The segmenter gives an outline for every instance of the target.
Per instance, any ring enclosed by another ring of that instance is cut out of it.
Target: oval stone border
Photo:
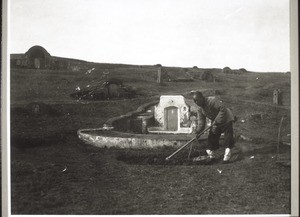
[[[112,147],[124,149],[124,148],[141,149],[164,147],[178,147],[183,145],[189,140],[193,138],[193,135],[182,135],[182,139],[178,139],[178,134],[176,139],[173,135],[166,135],[166,138],[162,139],[163,138],[147,138],[146,134],[136,134],[140,137],[124,137],[125,133],[118,132],[118,136],[109,136],[104,134],[106,133],[94,135],[90,133],[93,130],[104,131],[106,130],[102,128],[97,128],[99,129],[81,130],[78,131],[78,137],[82,140],[87,144],[102,148],[110,148]],[[140,135],[145,135],[144,137]]]
[[[188,141],[193,138],[193,134],[176,135],[176,136],[172,134],[168,135],[164,135],[164,138],[159,138],[159,136],[153,138],[149,138],[148,134],[132,134],[129,137],[128,134],[117,130],[116,122],[122,121],[126,122],[124,119],[139,115],[140,114],[147,111],[148,108],[155,105],[159,103],[159,99],[151,102],[144,104],[138,107],[136,111],[125,113],[127,114],[108,119],[104,124],[102,128],[86,129],[81,129],[77,131],[78,137],[87,144],[97,147],[102,148],[109,148],[113,147],[122,149],[127,148],[139,149],[165,147],[178,147],[184,145]],[[111,136],[106,133],[108,131],[112,131],[118,135]],[[99,131],[95,134],[91,133],[94,131]],[[207,139],[204,136],[201,140]]]

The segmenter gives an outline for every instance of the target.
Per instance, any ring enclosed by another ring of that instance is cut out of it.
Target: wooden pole
[[[279,127],[278,134],[277,150],[277,152],[276,160],[278,160],[279,156],[279,147],[281,140],[281,130],[282,124],[284,117],[282,116]]]

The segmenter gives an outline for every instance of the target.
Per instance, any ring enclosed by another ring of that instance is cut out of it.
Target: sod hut
[[[241,68],[239,69],[240,73],[247,73],[248,72],[245,68]]]
[[[200,74],[200,79],[208,82],[214,82],[214,77],[212,73],[210,72],[212,71],[204,71],[204,72]]]
[[[20,68],[37,69],[41,69],[64,70],[68,70],[77,71],[81,69],[79,68],[84,68],[84,66],[87,62],[85,61],[73,59],[51,56],[47,50],[41,46],[37,45],[32,47],[25,53],[23,54],[11,54],[10,57],[10,64],[11,68]]]
[[[228,73],[226,74],[232,73],[232,70],[228,67],[224,67],[222,70],[223,73]]]
[[[40,68],[44,69],[45,68],[49,68],[51,61],[51,56],[43,47],[39,46],[32,46],[25,54],[25,56],[28,61],[28,63],[27,63],[30,68],[40,69]]]

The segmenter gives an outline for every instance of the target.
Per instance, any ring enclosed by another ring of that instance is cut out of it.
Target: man
[[[231,157],[231,150],[234,145],[233,126],[234,118],[232,113],[229,109],[224,107],[221,102],[213,97],[209,97],[205,98],[200,91],[196,91],[191,92],[193,100],[199,107],[197,114],[198,121],[198,125],[196,131],[197,135],[204,130],[206,122],[206,117],[212,121],[212,126],[209,132],[206,152],[208,156],[208,162],[214,161],[216,157],[214,151],[219,148],[219,140],[222,133],[224,133],[225,139],[224,137],[225,151],[223,161],[223,163],[228,163]]]

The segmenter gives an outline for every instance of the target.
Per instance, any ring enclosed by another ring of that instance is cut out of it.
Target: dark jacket
[[[217,125],[219,125],[227,123],[231,121],[235,121],[232,113],[230,109],[225,107],[222,103],[222,102],[218,100],[213,97],[208,97],[206,98],[205,99],[205,104],[203,107],[199,107],[197,114],[198,123],[197,130],[196,132],[199,133],[204,130],[206,123],[206,117],[211,120],[211,121]]]

